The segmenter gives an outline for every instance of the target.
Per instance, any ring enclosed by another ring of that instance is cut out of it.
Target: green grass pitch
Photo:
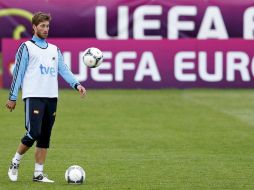
[[[170,189],[175,190],[238,189],[254,189],[254,90],[210,90],[204,89],[202,90],[89,90],[86,98],[81,99],[78,93],[72,90],[61,90],[60,95],[56,120],[52,135],[51,147],[49,151],[44,170],[56,182],[52,184],[39,184],[31,181],[34,168],[34,147],[25,155],[22,161],[19,172],[19,181],[15,183],[8,181],[7,170],[11,159],[15,152],[20,139],[24,132],[24,105],[19,97],[15,111],[11,113],[6,110],[4,106],[8,94],[8,90],[0,90],[1,109],[0,114],[0,190],[68,190],[72,189],[101,190],[122,190],[126,189],[137,190],[161,190]],[[68,185],[64,179],[65,170],[72,164],[78,164],[85,169],[87,177],[84,185]]]

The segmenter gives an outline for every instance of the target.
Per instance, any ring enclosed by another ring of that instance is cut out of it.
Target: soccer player
[[[58,73],[69,83],[71,87],[79,91],[81,96],[85,96],[86,90],[75,78],[69,68],[64,64],[63,57],[59,49],[54,45],[47,42],[46,39],[48,35],[51,18],[50,14],[38,12],[33,15],[32,21],[33,35],[32,39],[21,44],[16,54],[15,61],[15,68],[13,74],[13,78],[10,91],[9,98],[5,106],[11,111],[15,109],[19,88],[22,87],[22,98],[25,104],[25,124],[26,132],[22,139],[12,160],[8,172],[8,176],[11,181],[17,181],[18,177],[18,170],[20,162],[23,156],[36,140],[35,155],[35,168],[33,177],[33,181],[38,182],[42,182],[53,183],[54,181],[49,179],[43,172],[43,168],[50,142],[51,131],[55,120],[56,115],[58,92]]]

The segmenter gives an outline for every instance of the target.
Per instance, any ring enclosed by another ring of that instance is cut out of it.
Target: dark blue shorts
[[[27,98],[23,101],[25,101],[25,127],[27,131],[25,135],[21,140],[22,143],[29,147],[31,147],[35,141],[37,142],[36,146],[40,148],[47,148],[49,147],[51,132],[55,121],[57,105],[57,98]]]

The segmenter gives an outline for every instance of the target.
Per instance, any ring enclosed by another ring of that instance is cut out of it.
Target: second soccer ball
[[[82,184],[85,180],[86,175],[84,169],[81,167],[77,165],[73,165],[71,166],[66,170],[65,175],[65,180],[70,184]]]

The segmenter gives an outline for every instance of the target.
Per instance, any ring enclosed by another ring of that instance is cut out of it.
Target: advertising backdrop
[[[250,88],[254,87],[253,79],[254,77],[253,41],[249,40],[195,40],[193,39],[185,40],[115,40],[75,39],[49,39],[49,42],[57,45],[62,51],[66,63],[75,74],[79,81],[83,83],[90,88],[186,88],[195,87],[238,88]],[[10,86],[11,78],[15,53],[22,40],[20,41],[8,39],[3,39],[4,70],[9,72],[4,72],[4,87]],[[95,46],[102,50],[104,54],[104,62],[100,67],[91,69],[87,68],[82,61],[82,53],[87,47]],[[68,87],[67,83],[60,79],[60,87]]]
[[[10,72],[15,52],[21,42],[32,37],[31,20],[33,13],[39,11],[49,12],[52,16],[52,20],[49,33],[50,41],[57,44],[63,51],[66,62],[76,74],[80,81],[97,88],[167,88],[175,87],[179,88],[200,87],[237,87],[251,88],[253,76],[252,60],[253,56],[254,22],[254,0],[248,0],[235,1],[229,0],[197,0],[193,1],[185,0],[137,0],[133,1],[123,0],[110,0],[106,1],[98,0],[75,0],[71,1],[65,0],[42,0],[38,1],[30,0],[21,1],[17,0],[1,0],[0,5],[0,47],[3,57],[3,86],[8,88],[11,82]],[[89,46],[97,47],[103,49],[105,61],[100,68],[92,70],[87,69],[80,61],[79,53]],[[61,81],[60,86],[66,88],[66,84]],[[9,39],[24,39],[20,41],[14,41]],[[8,37],[8,40],[1,40]]]
[[[214,33],[219,32],[222,38],[249,38],[253,39],[253,26],[249,25],[253,23],[254,1],[250,0],[233,1],[231,0],[197,0],[193,1],[185,0],[137,0],[133,1],[125,0],[109,0],[105,1],[99,0],[71,0],[42,0],[38,1],[30,0],[21,1],[17,0],[1,0],[0,7],[0,38],[21,37],[29,37],[32,35],[31,26],[31,19],[34,12],[41,11],[50,12],[53,18],[50,33],[51,37],[85,37],[101,39],[116,38],[124,39],[135,38],[165,38],[169,39],[176,38],[204,38],[203,32],[209,28],[214,29]],[[176,32],[177,28],[180,31]]]

